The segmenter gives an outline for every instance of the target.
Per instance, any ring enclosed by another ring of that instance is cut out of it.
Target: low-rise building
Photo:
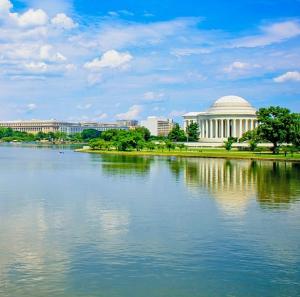
[[[117,123],[108,123],[88,122],[76,123],[72,122],[68,122],[53,120],[28,120],[24,121],[4,121],[0,122],[0,127],[10,128],[16,131],[25,132],[35,134],[39,132],[47,133],[52,132],[63,132],[67,134],[71,134],[80,133],[86,129],[94,129],[100,131],[105,131],[113,129],[118,129],[127,130],[130,128],[127,126],[122,126]]]
[[[159,118],[154,116],[150,116],[145,120],[141,121],[141,126],[142,126],[146,128],[150,131],[151,135],[156,136],[167,136],[172,129],[174,125],[173,120],[171,119]]]

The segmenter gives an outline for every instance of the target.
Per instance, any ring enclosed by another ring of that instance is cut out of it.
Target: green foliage
[[[178,123],[175,123],[174,127],[173,128],[168,135],[168,139],[171,141],[175,142],[186,141],[186,137],[185,133],[180,127]]]
[[[236,143],[237,142],[237,138],[233,137],[229,137],[227,140],[227,141],[224,142],[224,146],[227,151],[230,151],[232,148],[233,143]]]
[[[168,140],[165,142],[166,149],[167,148],[170,152],[171,149],[175,149],[175,144],[172,142]]]
[[[296,138],[296,136],[293,132],[297,121],[297,117],[296,114],[292,114],[289,109],[276,106],[276,107],[272,106],[268,108],[260,108],[257,114],[258,122],[259,124],[258,129],[258,133],[261,139],[267,140],[273,144],[272,150],[273,154],[278,153],[279,151],[279,146],[283,143],[288,143],[293,141],[293,134]]]
[[[178,144],[177,146],[180,150],[181,152],[183,149],[187,149],[187,146],[185,144],[181,143],[182,144]]]
[[[194,142],[198,141],[199,137],[199,127],[197,123],[191,123],[191,124],[187,126],[186,131],[188,137],[188,141],[190,141]]]
[[[101,132],[97,130],[93,129],[86,129],[82,131],[81,135],[83,140],[89,140],[97,138],[101,135]]]
[[[137,133],[141,134],[143,138],[145,141],[149,141],[151,137],[151,133],[150,132],[147,128],[143,127],[137,127],[134,131]]]
[[[292,144],[295,146],[293,147],[300,149],[300,114],[298,113],[299,114],[294,114],[294,122],[291,131],[290,139]]]
[[[257,148],[258,144],[261,140],[261,138],[259,134],[257,129],[253,129],[255,130],[252,130],[245,132],[239,140],[239,142],[243,142],[248,141],[250,150],[253,151],[255,151]]]

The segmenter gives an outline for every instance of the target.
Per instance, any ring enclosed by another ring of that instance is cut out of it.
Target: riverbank
[[[293,156],[290,155],[286,156],[282,153],[277,155],[274,155],[268,152],[260,152],[238,151],[228,151],[220,149],[203,149],[196,151],[181,151],[173,150],[169,151],[165,150],[163,151],[159,150],[149,151],[117,151],[113,150],[107,151],[103,150],[77,149],[76,152],[88,153],[99,154],[113,154],[117,155],[140,156],[172,156],[176,157],[209,158],[237,159],[261,160],[293,162],[300,162],[300,154],[295,152]]]

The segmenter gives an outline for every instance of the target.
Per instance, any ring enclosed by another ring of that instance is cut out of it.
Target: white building
[[[174,124],[172,119],[168,119],[160,118],[154,116],[150,116],[145,120],[141,121],[141,126],[145,127],[146,128],[150,131],[151,135],[156,136],[167,136],[172,129]]]
[[[240,137],[247,131],[254,129],[257,125],[256,111],[247,100],[238,96],[225,96],[216,100],[208,110],[203,112],[190,112],[183,115],[184,121],[184,130],[191,123],[195,122],[198,123],[200,134],[198,139],[202,142],[222,142],[229,137]]]

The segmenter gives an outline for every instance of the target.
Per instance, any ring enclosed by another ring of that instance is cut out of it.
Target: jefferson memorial
[[[225,96],[216,100],[208,110],[203,112],[190,112],[183,115],[184,121],[184,130],[190,124],[195,122],[198,123],[200,135],[199,136],[199,141],[204,142],[222,142],[229,137],[235,137],[239,138],[246,132],[253,129],[257,126],[256,109],[244,98],[237,96]]]

